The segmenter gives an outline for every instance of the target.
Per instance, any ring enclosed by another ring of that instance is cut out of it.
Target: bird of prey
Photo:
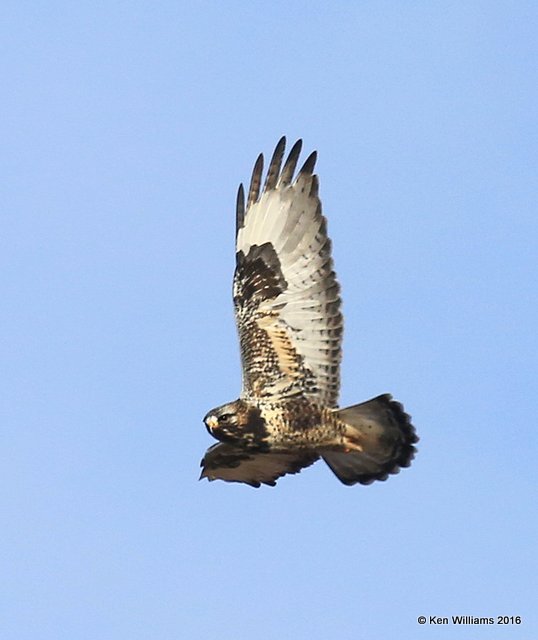
[[[296,141],[282,167],[286,141],[284,137],[277,144],[263,185],[263,154],[256,160],[246,200],[243,185],[239,187],[236,208],[236,264],[233,283],[233,298],[240,345],[242,369],[242,388],[239,399],[210,410],[204,419],[208,432],[220,442],[208,449],[201,463],[201,477],[244,483],[256,487],[262,484],[274,486],[278,478],[289,473],[296,473],[322,458],[344,485],[369,484],[410,465],[418,439],[408,416],[401,405],[388,394],[345,408],[338,408],[339,378],[343,324],[339,286],[333,268],[331,245],[318,194],[318,177],[313,173],[317,155],[314,151],[294,175],[303,141]]]

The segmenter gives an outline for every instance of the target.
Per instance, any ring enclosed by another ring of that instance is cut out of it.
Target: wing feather
[[[288,186],[290,184],[297,165],[298,159],[300,155],[302,147],[302,140],[299,138],[293,146],[286,161],[282,171],[278,185],[282,187]]]
[[[263,168],[264,161],[263,154],[260,154],[258,157],[254,166],[250,184],[249,191],[247,207],[248,208],[257,201],[259,197]]]
[[[237,195],[236,208],[236,236],[241,226],[242,228],[244,223],[245,207],[245,200],[243,184],[240,184]]]
[[[308,157],[304,163],[299,173],[299,177],[302,174],[312,174],[317,160],[317,152],[313,151]]]
[[[271,160],[264,188],[264,192],[275,188],[278,178],[285,149],[286,139],[284,135],[279,141],[276,147]]]
[[[339,387],[339,369],[343,326],[339,288],[333,268],[330,243],[318,193],[318,178],[313,173],[317,157],[316,152],[310,153],[294,181],[293,176],[302,146],[300,139],[295,143],[279,175],[284,152],[285,139],[281,138],[270,163],[264,189],[260,192],[263,163],[259,156],[254,168],[246,209],[237,230],[236,246],[237,260],[234,282],[234,302],[240,341],[243,371],[242,398],[255,401],[261,398],[279,398],[303,394],[324,406],[336,406]]]

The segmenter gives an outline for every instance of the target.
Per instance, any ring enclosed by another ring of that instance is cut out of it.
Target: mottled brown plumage
[[[317,153],[311,153],[293,181],[301,147],[301,140],[294,145],[281,170],[286,140],[281,138],[272,157],[263,188],[263,155],[259,156],[254,167],[246,204],[243,186],[238,191],[236,214],[236,261],[233,295],[240,344],[243,378],[240,399],[210,411],[204,419],[208,431],[221,442],[208,450],[202,461],[202,477],[247,483],[253,486],[274,485],[277,478],[287,473],[295,473],[322,457],[343,483],[352,484],[383,480],[411,463],[417,438],[408,416],[388,394],[346,409],[337,409],[343,325],[339,288],[334,271],[329,240],[318,194],[318,178],[313,174]]]

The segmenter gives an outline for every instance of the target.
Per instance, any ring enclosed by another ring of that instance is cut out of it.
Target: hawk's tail
[[[334,411],[340,420],[346,425],[346,438],[349,443],[349,452],[327,451],[322,454],[324,460],[340,480],[347,485],[360,484],[369,484],[375,480],[386,480],[389,474],[398,473],[401,467],[406,467],[410,465],[416,451],[414,445],[418,440],[409,415],[405,413],[401,404],[393,400],[389,394],[385,394],[363,403]]]

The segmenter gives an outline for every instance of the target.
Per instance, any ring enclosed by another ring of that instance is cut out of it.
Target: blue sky
[[[76,2],[6,2],[0,7],[1,73],[0,289],[1,293],[2,568],[0,636],[7,640],[218,638],[222,640],[294,638],[528,638],[536,636],[536,424],[537,230],[537,8],[535,2]],[[384,483],[346,488],[321,463],[268,489],[198,481],[199,460],[212,441],[200,421],[207,410],[239,395],[240,368],[230,291],[233,266],[234,200],[238,182],[247,180],[258,152],[270,153],[282,133],[319,152],[318,173],[343,297],[346,323],[341,402],[349,405],[388,391],[404,402],[422,439],[414,466]],[[475,627],[417,625],[418,615],[522,616],[522,625]]]

